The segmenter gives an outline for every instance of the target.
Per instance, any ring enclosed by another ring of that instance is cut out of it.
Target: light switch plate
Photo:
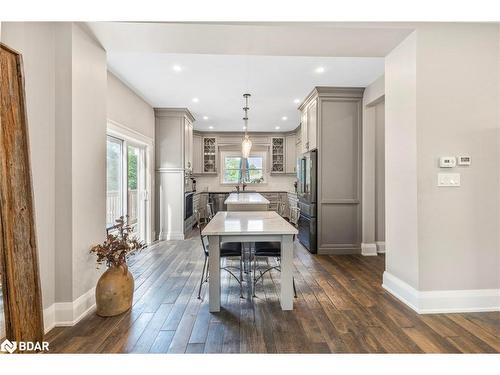
[[[438,186],[443,187],[459,187],[461,184],[460,178],[460,174],[458,173],[439,173],[438,176]]]
[[[471,157],[468,155],[461,155],[463,156],[458,156],[458,165],[461,166],[470,166],[471,164]]]

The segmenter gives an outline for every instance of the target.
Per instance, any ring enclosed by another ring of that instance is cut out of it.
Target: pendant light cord
[[[247,136],[248,128],[248,112],[249,108],[248,103],[248,98],[252,95],[247,93],[242,96],[245,98],[245,107],[243,108],[244,112],[244,118],[243,118],[245,126],[245,136]]]

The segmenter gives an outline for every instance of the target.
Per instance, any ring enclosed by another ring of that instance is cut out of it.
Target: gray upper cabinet
[[[194,118],[188,109],[168,108],[155,108],[156,167],[159,169],[168,168],[183,168],[190,171],[192,163],[192,140]]]
[[[202,172],[203,163],[202,156],[202,138],[201,136],[197,134],[193,134],[193,143],[192,150],[193,156],[192,154],[193,162],[193,174],[201,174]]]
[[[301,139],[302,153],[303,153],[317,149],[317,128],[318,124],[317,113],[317,100],[309,97],[304,102],[299,108],[301,112]]]
[[[294,174],[296,171],[296,138],[295,134],[290,134],[292,135],[287,135],[285,139],[285,156],[286,154],[285,161],[286,162],[285,169],[285,173],[290,174]]]
[[[184,167],[186,171],[192,172],[193,168],[193,123],[187,116],[184,120],[184,129],[185,133],[184,138]]]

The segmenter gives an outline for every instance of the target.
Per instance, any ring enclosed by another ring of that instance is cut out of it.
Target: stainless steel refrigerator
[[[317,253],[317,151],[309,151],[297,160],[297,172],[298,184],[297,188],[298,200],[298,205],[300,209],[299,227],[298,240],[312,253]]]

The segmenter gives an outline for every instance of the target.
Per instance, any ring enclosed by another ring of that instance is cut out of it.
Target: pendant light
[[[252,143],[249,137],[248,132],[248,109],[249,111],[248,103],[248,99],[251,95],[247,93],[242,96],[245,98],[245,106],[243,109],[245,114],[243,119],[244,121],[245,130],[245,134],[244,138],[242,142],[242,157],[246,159],[249,157],[251,151]]]

